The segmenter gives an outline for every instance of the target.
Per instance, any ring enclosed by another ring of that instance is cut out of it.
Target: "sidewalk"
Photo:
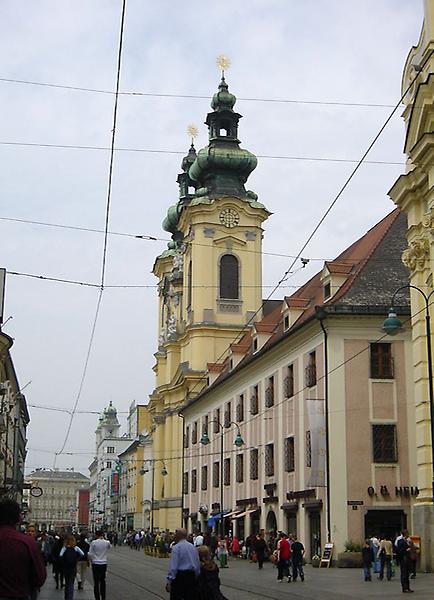
[[[47,568],[47,578],[38,598],[38,600],[63,600],[64,596],[64,589],[60,589],[56,590],[55,583],[52,573],[52,569],[50,565]],[[92,572],[88,568],[87,575],[87,579],[84,585],[84,590],[77,590],[77,582],[75,582],[74,589],[74,600],[94,600]]]

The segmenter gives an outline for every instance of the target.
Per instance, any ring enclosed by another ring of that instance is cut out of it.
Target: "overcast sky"
[[[190,2],[127,0],[121,91],[211,96],[219,84],[216,56],[225,52],[233,62],[226,79],[239,100],[235,108],[243,115],[239,132],[243,146],[258,155],[358,159],[389,114],[391,108],[247,101],[252,98],[395,105],[399,98],[402,70],[410,46],[417,43],[423,18],[423,0],[269,0]],[[31,2],[4,0],[0,6],[0,77],[105,90],[114,90],[121,6],[121,0],[38,0]],[[32,382],[25,391],[29,404],[71,408],[78,393],[98,291],[94,289],[8,275],[5,316],[14,315],[3,330],[15,339],[13,357],[21,385]],[[0,216],[101,229],[104,225],[109,155],[107,151],[0,145]],[[126,411],[132,400],[145,404],[154,386],[153,366],[156,347],[157,295],[155,287],[105,290],[87,376],[78,410],[102,410],[111,399],[119,411]],[[0,82],[1,142],[110,146],[114,95]],[[351,163],[261,158],[247,185],[274,214],[265,224],[264,252],[295,255],[353,167]],[[177,201],[177,176],[182,155],[122,152],[115,154],[110,230],[168,238],[160,227],[168,206]],[[96,283],[100,277],[103,237],[98,234],[1,221],[1,263],[7,270]],[[364,164],[304,254],[317,259],[289,280],[286,285],[299,285],[395,207],[386,194],[404,167],[400,165]],[[120,96],[117,141],[119,147],[186,152],[189,145],[186,126],[194,122],[199,128],[197,149],[207,144],[207,131],[203,122],[209,109],[208,99]],[[165,242],[109,236],[107,284],[156,285],[151,271],[155,256],[165,249]],[[28,468],[50,467],[66,433],[69,415],[30,407]],[[91,461],[97,415],[77,414],[66,449],[77,454],[58,458],[57,465],[85,470]],[[404,127],[399,110],[370,155],[369,159],[402,163]],[[275,284],[291,262],[288,257],[264,256],[264,286]],[[295,291],[288,286],[274,297]]]

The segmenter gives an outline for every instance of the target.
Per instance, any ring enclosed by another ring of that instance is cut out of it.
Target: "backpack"
[[[74,548],[70,547],[67,547],[62,557],[63,563],[65,569],[75,569],[77,564],[78,559],[78,555]]]

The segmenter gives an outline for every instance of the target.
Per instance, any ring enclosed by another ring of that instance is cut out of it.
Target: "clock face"
[[[238,225],[240,217],[237,211],[231,208],[226,208],[221,211],[220,216],[220,221],[225,227],[232,228]]]

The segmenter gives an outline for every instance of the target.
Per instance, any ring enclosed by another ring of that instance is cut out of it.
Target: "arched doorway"
[[[266,531],[267,533],[276,532],[277,530],[277,521],[276,516],[273,510],[270,510],[267,515],[266,522]]]

